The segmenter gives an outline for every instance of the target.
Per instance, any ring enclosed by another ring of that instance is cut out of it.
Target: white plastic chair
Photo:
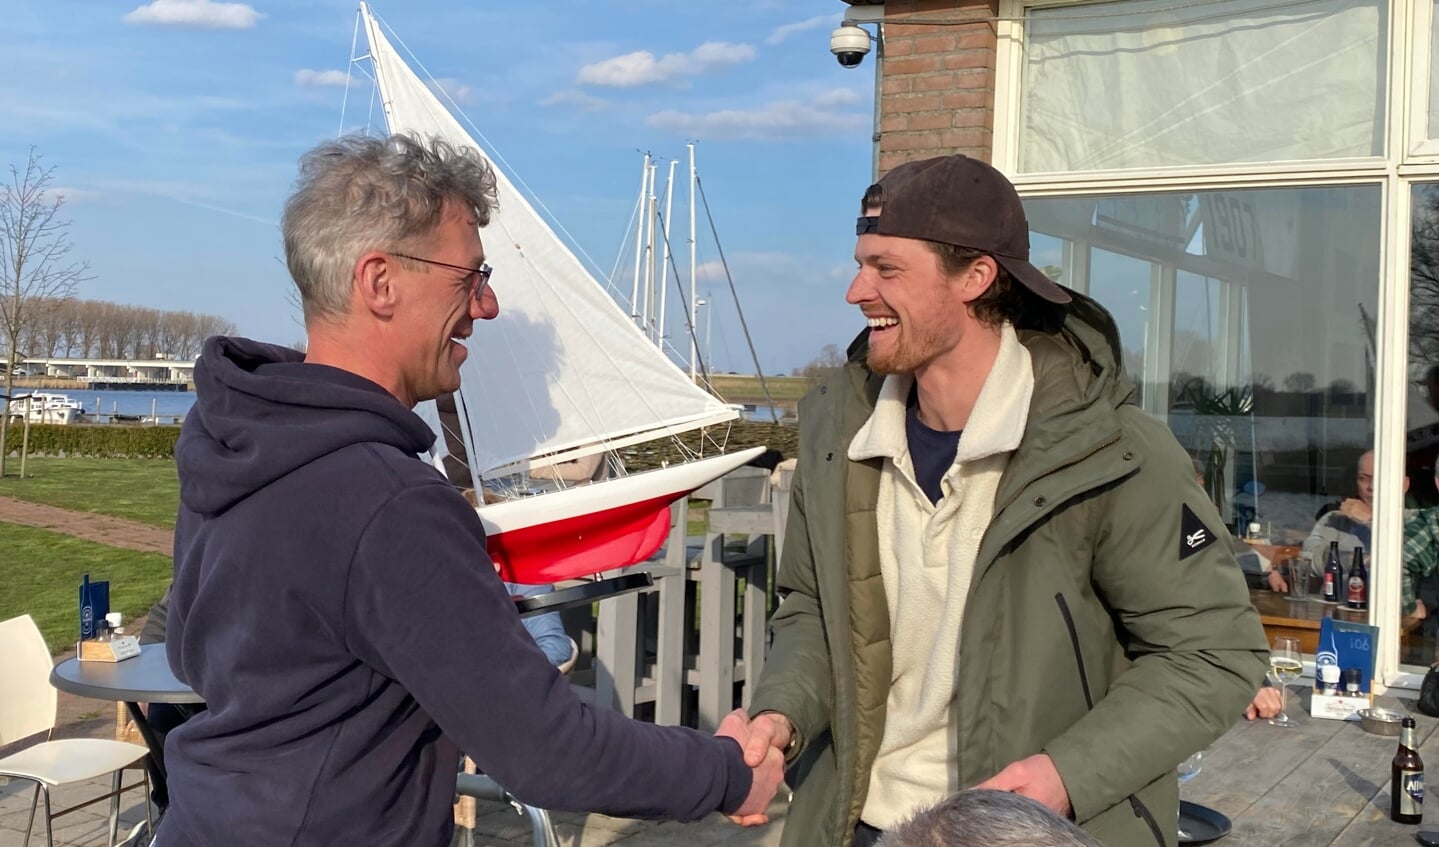
[[[45,740],[0,759],[0,775],[37,783],[24,841],[27,846],[39,800],[44,795],[46,844],[53,847],[52,819],[108,798],[111,802],[108,843],[113,847],[117,834],[122,771],[128,767],[141,765],[149,751],[144,746],[106,739],[75,739],[51,740],[57,716],[58,693],[49,681],[53,663],[45,641],[30,615],[24,615],[0,622],[0,747],[46,732]],[[50,788],[91,779],[112,773],[112,788],[109,793],[52,814]],[[146,808],[147,824],[151,832],[148,774],[141,767]]]

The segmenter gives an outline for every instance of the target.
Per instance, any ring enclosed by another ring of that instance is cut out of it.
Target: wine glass
[[[1297,727],[1298,723],[1286,715],[1287,698],[1287,683],[1298,680],[1302,674],[1303,668],[1299,642],[1297,638],[1286,636],[1279,636],[1274,639],[1270,653],[1270,668],[1268,674],[1270,680],[1279,690],[1281,697],[1281,710],[1278,716],[1267,721],[1272,725],[1280,727]]]

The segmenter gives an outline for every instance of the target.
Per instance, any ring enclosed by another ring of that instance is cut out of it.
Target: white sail
[[[501,308],[500,318],[476,326],[462,370],[462,386],[457,399],[472,470],[483,475],[504,468],[549,464],[734,419],[737,413],[696,386],[650,342],[497,167],[499,206],[481,233]],[[360,5],[389,131],[431,136],[476,149],[494,166],[494,157],[480,147],[418,76],[399,57],[365,4]]]

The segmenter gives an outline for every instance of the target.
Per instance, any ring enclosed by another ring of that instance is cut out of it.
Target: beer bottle
[[[1346,586],[1346,604],[1350,609],[1363,610],[1367,608],[1367,593],[1369,580],[1362,547],[1356,546],[1353,551],[1352,561]]]
[[[1419,824],[1422,820],[1422,806],[1424,790],[1423,762],[1417,751],[1415,721],[1413,717],[1407,716],[1402,719],[1400,738],[1397,751],[1392,763],[1391,792],[1391,817],[1394,821],[1407,824]]]
[[[1326,603],[1340,603],[1343,597],[1341,587],[1343,580],[1343,570],[1340,564],[1337,541],[1331,541],[1323,575],[1321,600]]]

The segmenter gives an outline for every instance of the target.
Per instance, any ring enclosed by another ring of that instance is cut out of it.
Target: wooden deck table
[[[1423,825],[1401,825],[1388,819],[1390,766],[1399,739],[1366,733],[1358,723],[1313,718],[1307,713],[1311,687],[1290,685],[1287,714],[1301,725],[1291,730],[1272,726],[1263,720],[1239,722],[1205,751],[1200,772],[1180,788],[1182,798],[1215,809],[1231,819],[1234,830],[1215,844],[1275,847],[1279,845],[1396,845],[1415,845],[1414,833],[1420,829],[1439,829],[1439,803],[1426,803]],[[1413,701],[1381,695],[1374,705],[1415,714],[1420,752],[1430,770],[1439,765],[1439,721],[1416,712]]]
[[[1324,604],[1318,600],[1318,595],[1313,595],[1301,600],[1294,599],[1285,593],[1262,589],[1250,589],[1251,601],[1261,617],[1267,640],[1271,645],[1276,636],[1292,636],[1299,639],[1302,653],[1313,655],[1317,649],[1321,620],[1325,617],[1333,617],[1339,620],[1364,623],[1369,619],[1367,611],[1351,610],[1341,605]]]

